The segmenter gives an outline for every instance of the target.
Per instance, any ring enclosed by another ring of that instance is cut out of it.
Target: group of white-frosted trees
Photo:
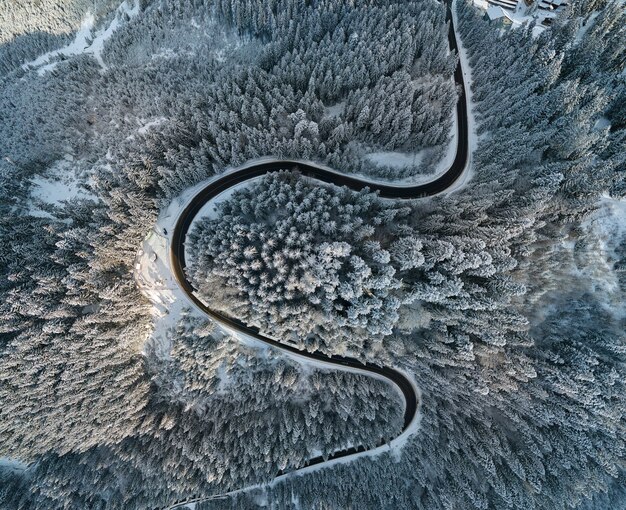
[[[0,54],[0,455],[30,464],[25,472],[0,462],[0,505],[4,508],[144,508],[270,479],[279,471],[351,443],[369,446],[397,433],[400,408],[390,388],[369,379],[307,370],[280,357],[239,346],[183,316],[180,328],[149,338],[153,311],[133,283],[136,251],[161,212],[181,191],[228,167],[258,156],[309,158],[344,171],[373,171],[362,158],[367,151],[435,149],[445,144],[455,93],[451,78],[456,55],[448,53],[443,6],[437,2],[376,0],[296,2],[290,0],[174,1],[142,2],[140,15],[122,22],[102,50],[106,71],[88,53],[58,62],[54,70],[40,73],[23,70],[20,64],[73,39],[33,33],[3,43]],[[488,24],[469,2],[457,1],[460,37],[468,53],[472,77],[471,96],[479,137],[469,182],[456,194],[400,204],[320,185],[304,178],[276,174],[231,197],[214,220],[200,223],[191,240],[196,260],[189,273],[213,305],[288,340],[401,368],[414,375],[422,391],[420,431],[400,452],[338,465],[219,503],[209,508],[256,508],[265,500],[281,508],[552,509],[603,510],[620,508],[624,500],[624,327],[609,301],[589,283],[602,245],[586,222],[600,196],[619,198],[624,195],[624,9],[618,1],[574,3],[539,37],[526,28],[502,31]],[[84,174],[94,200],[79,199],[33,214],[30,178],[70,155],[77,175]],[[623,242],[604,266],[617,283],[611,292],[623,289]]]

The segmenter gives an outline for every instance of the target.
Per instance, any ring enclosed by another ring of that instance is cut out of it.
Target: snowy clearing
[[[0,471],[4,470],[19,471],[24,471],[28,469],[28,465],[16,459],[8,457],[0,457]]]
[[[420,165],[423,158],[423,152],[411,153],[405,153],[390,151],[382,151],[380,152],[376,152],[370,153],[365,156],[368,160],[380,166],[388,166],[396,169],[400,169],[410,167],[416,167]]]
[[[137,132],[140,134],[146,134],[151,128],[156,127],[166,122],[168,120],[164,117],[159,117],[155,119],[144,124],[139,128]]]
[[[74,39],[70,44],[63,48],[46,53],[33,60],[22,65],[23,70],[36,69],[39,76],[55,68],[60,61],[58,57],[69,57],[81,54],[92,54],[103,70],[107,70],[102,57],[102,53],[105,43],[124,22],[126,18],[131,19],[139,13],[139,0],[124,0],[115,12],[114,18],[106,28],[94,34],[92,32],[95,20],[92,14],[88,13]],[[135,1],[132,6],[129,2]]]
[[[581,20],[581,25],[576,35],[575,40],[575,44],[579,44],[585,35],[588,31],[594,24],[596,19],[600,13],[600,11],[594,11],[589,15],[587,19]]]
[[[55,59],[62,56],[67,57],[83,53],[90,43],[92,29],[95,21],[93,15],[88,13],[82,23],[80,28],[77,32],[74,39],[70,44],[63,48],[45,53],[34,60],[21,65],[24,70],[31,68],[39,68],[37,71],[40,76],[57,66],[57,62],[49,63],[51,59]]]
[[[70,177],[62,181],[47,178],[37,175],[32,180],[34,187],[32,193],[33,197],[49,204],[59,205],[64,201],[76,198],[95,198],[79,186],[80,184],[77,180]]]
[[[57,207],[62,205],[64,201],[75,199],[86,199],[97,200],[97,197],[88,191],[83,185],[86,176],[77,175],[74,165],[74,161],[72,155],[66,155],[64,159],[58,161],[48,168],[45,176],[39,175],[35,175],[31,180],[33,186],[31,192],[31,200],[29,204],[29,212],[32,216],[39,217],[52,217],[48,212],[42,209],[47,205]]]
[[[324,117],[329,118],[335,118],[339,117],[344,114],[345,106],[345,101],[328,106],[324,107]]]

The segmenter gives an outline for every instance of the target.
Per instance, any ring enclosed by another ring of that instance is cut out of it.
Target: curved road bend
[[[194,289],[185,274],[185,239],[195,217],[206,203],[227,189],[241,182],[275,171],[296,168],[302,174],[320,181],[357,190],[368,188],[379,193],[382,198],[413,199],[431,196],[446,190],[461,176],[468,162],[468,125],[466,92],[459,60],[454,73],[455,82],[461,88],[456,108],[457,118],[457,149],[454,161],[446,172],[434,180],[423,184],[408,186],[397,186],[363,180],[314,165],[291,160],[280,160],[263,163],[231,172],[211,182],[195,196],[183,211],[172,233],[170,254],[172,271],[178,283],[189,299],[209,317],[227,329],[238,331],[279,349],[311,359],[375,374],[385,377],[399,388],[406,402],[404,416],[403,433],[417,415],[418,397],[412,383],[399,371],[369,363],[363,363],[357,359],[339,356],[328,356],[319,352],[307,352],[262,335],[258,329],[211,309],[194,295]],[[294,472],[309,466],[352,455],[367,450],[362,446],[336,452],[325,459],[321,457],[312,458]],[[449,23],[448,38],[450,49],[459,53],[451,13],[451,0],[446,0],[446,19]],[[225,494],[191,499],[177,502],[166,508],[173,509],[190,503],[228,497]],[[280,472],[277,476],[285,474]]]

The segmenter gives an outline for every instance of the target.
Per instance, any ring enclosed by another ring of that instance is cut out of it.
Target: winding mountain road
[[[358,190],[365,188],[379,192],[381,197],[396,199],[415,199],[435,195],[451,187],[463,173],[468,163],[469,149],[467,98],[461,65],[459,60],[454,73],[454,79],[460,90],[456,111],[457,121],[457,148],[454,161],[447,171],[432,181],[418,185],[400,186],[367,181],[312,164],[289,160],[277,160],[258,164],[230,172],[212,181],[192,198],[179,217],[171,236],[170,263],[172,272],[180,287],[197,308],[226,329],[242,333],[281,350],[328,365],[332,365],[339,369],[345,368],[384,377],[398,387],[405,400],[403,435],[417,418],[418,404],[417,389],[405,374],[396,369],[362,362],[356,359],[339,356],[328,356],[319,352],[307,352],[262,335],[259,330],[211,309],[194,294],[195,289],[186,277],[185,240],[193,221],[205,204],[232,186],[274,171],[296,169],[303,175],[323,182]],[[355,447],[336,452],[326,459],[319,457],[309,459],[305,465],[292,472],[297,472],[307,467],[358,454],[365,451],[365,447]],[[451,0],[446,0],[446,18],[449,23],[448,39],[451,51],[459,53],[451,14]],[[173,509],[192,503],[228,497],[228,493],[219,495],[189,499],[172,504],[166,508]],[[286,475],[280,471],[277,477]]]

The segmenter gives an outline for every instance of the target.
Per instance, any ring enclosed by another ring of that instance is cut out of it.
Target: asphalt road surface
[[[405,401],[403,432],[415,418],[418,407],[418,397],[412,383],[400,372],[390,367],[384,367],[341,356],[328,356],[320,352],[303,351],[261,334],[259,330],[211,309],[194,295],[194,288],[185,275],[185,239],[195,217],[206,203],[234,185],[271,172],[282,170],[296,170],[301,174],[319,181],[358,190],[367,188],[385,198],[400,199],[416,199],[431,196],[444,191],[457,181],[467,167],[469,141],[466,91],[460,61],[453,74],[460,91],[456,109],[458,135],[455,159],[447,171],[433,181],[411,186],[398,186],[368,181],[329,170],[310,163],[305,163],[289,160],[279,160],[266,162],[231,172],[213,181],[195,195],[181,214],[172,233],[170,254],[172,271],[178,283],[191,301],[209,317],[224,327],[246,334],[274,347],[312,359],[334,364],[340,367],[355,368],[385,377],[399,388]],[[328,458],[318,457],[309,459],[306,464],[295,470],[365,451],[364,447],[360,446],[333,453]],[[448,40],[451,50],[458,51],[451,13],[450,1],[448,0],[446,18],[449,22]],[[190,503],[225,497],[220,495],[190,499],[177,502],[166,508],[172,509]],[[277,477],[285,473],[279,472]]]

